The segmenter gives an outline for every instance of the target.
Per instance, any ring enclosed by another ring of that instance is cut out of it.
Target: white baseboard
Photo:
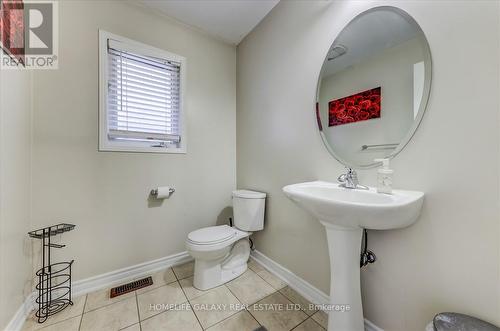
[[[72,287],[73,296],[77,297],[91,292],[121,284],[129,280],[142,277],[152,273],[156,271],[191,261],[192,257],[185,251],[180,253],[128,267],[88,278],[73,282]],[[28,297],[15,314],[5,329],[5,331],[20,331],[26,319],[35,307],[35,303],[36,293],[34,292]]]
[[[77,297],[91,292],[123,283],[125,281],[130,280],[144,276],[156,271],[191,261],[193,258],[185,251],[180,253],[128,267],[99,275],[81,280],[73,282],[73,296]]]
[[[18,331],[22,330],[24,323],[26,319],[34,308],[35,296],[32,292],[25,300],[21,305],[3,331]]]
[[[329,304],[329,296],[306,281],[263,254],[257,250],[253,250],[251,254],[254,260],[260,264],[286,283],[306,299],[311,302],[318,305]]]
[[[278,263],[256,250],[251,253],[252,258],[276,276],[286,283],[293,289],[300,294],[306,299],[315,304],[321,305],[324,304],[329,304],[329,296],[289,270],[282,266]],[[385,331],[366,319],[364,321],[365,327],[365,331]]]
[[[384,331],[383,329],[377,326],[372,322],[369,320],[365,318],[364,321],[365,327],[365,331]]]

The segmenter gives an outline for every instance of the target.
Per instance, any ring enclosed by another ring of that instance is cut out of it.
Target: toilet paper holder
[[[156,197],[157,197],[158,193],[158,189],[152,189],[150,192],[151,196]],[[169,194],[171,194],[175,192],[175,189],[174,188],[170,188],[169,190]]]

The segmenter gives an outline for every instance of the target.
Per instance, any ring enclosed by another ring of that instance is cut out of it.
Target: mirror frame
[[[424,85],[421,102],[420,103],[418,113],[414,120],[412,125],[409,129],[408,133],[403,137],[394,151],[389,155],[384,157],[392,159],[404,149],[414,135],[420,124],[427,108],[430,97],[432,78],[432,58],[429,44],[426,35],[416,20],[409,14],[405,11],[397,7],[391,6],[377,6],[366,10],[357,15],[347,23],[337,35],[328,48],[325,58],[326,59],[332,45],[334,45],[340,34],[351,24],[364,15],[381,10],[390,10],[400,15],[410,24],[420,31],[423,37],[422,47],[424,55],[424,60],[425,66],[424,70],[425,76],[430,78],[424,80]],[[324,60],[320,70],[316,88],[316,97],[314,110],[315,120],[322,140],[329,153],[338,161],[345,166],[357,169],[369,169],[380,165],[380,162],[374,162],[365,165],[353,164],[344,159],[333,150],[328,141],[321,127],[322,125],[319,108],[319,94],[321,83],[323,69],[327,61]]]

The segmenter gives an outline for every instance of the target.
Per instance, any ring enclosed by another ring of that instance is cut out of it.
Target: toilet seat
[[[222,225],[220,226],[214,226],[202,228],[194,231],[188,234],[188,240],[191,244],[200,245],[212,245],[222,243],[230,240],[237,236],[239,231],[238,230],[227,225]]]

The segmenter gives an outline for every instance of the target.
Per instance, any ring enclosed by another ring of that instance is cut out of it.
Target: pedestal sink
[[[396,190],[390,195],[377,193],[375,188],[361,189],[346,189],[335,183],[317,181],[288,185],[283,188],[284,193],[297,204],[315,216],[326,228],[329,251],[331,271],[330,298],[330,311],[328,325],[328,331],[364,331],[364,324],[360,285],[360,260],[362,233],[363,229],[386,230],[407,227],[416,221],[420,213],[423,201],[424,193],[414,191]],[[341,306],[349,307],[344,312],[338,311]]]

